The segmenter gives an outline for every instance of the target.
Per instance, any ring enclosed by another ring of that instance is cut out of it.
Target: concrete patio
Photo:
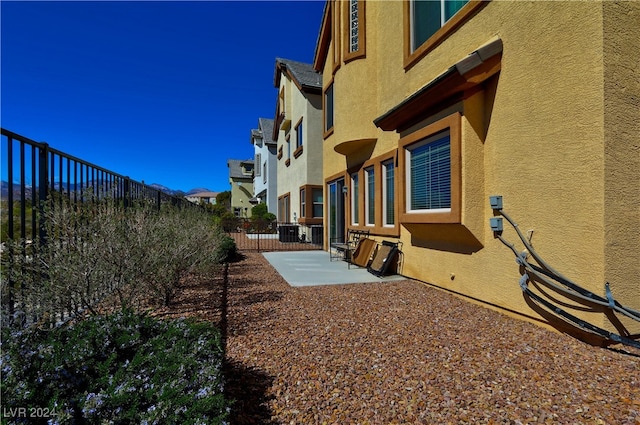
[[[262,253],[267,260],[287,282],[291,286],[296,287],[360,283],[393,281],[407,279],[399,275],[384,276],[380,278],[372,274],[365,269],[353,265],[349,268],[345,261],[330,261],[328,252],[320,250],[314,251],[300,251],[268,252]]]

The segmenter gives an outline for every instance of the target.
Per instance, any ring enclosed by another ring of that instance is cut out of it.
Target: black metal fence
[[[27,258],[30,246],[34,243],[46,243],[45,208],[55,208],[57,203],[111,203],[126,208],[142,202],[160,209],[163,204],[201,208],[183,198],[173,196],[147,185],[55,149],[45,143],[40,143],[2,128],[1,133],[1,179],[0,213],[1,221],[0,234],[1,238],[0,253],[3,258],[3,267],[6,267],[5,257],[21,256]],[[12,316],[17,302],[13,295],[21,284],[5,278],[6,274],[3,270],[2,275],[3,294],[2,305],[3,313]]]
[[[281,223],[259,219],[236,218],[223,220],[222,225],[225,231],[235,240],[238,251],[285,251],[318,250],[323,249],[323,225],[313,225],[309,226],[291,223]]]
[[[80,202],[107,200],[121,204],[126,208],[136,201],[142,200],[156,204],[159,209],[164,202],[176,205],[193,205],[184,198],[176,197],[152,187],[55,149],[44,143],[40,143],[2,128],[1,132],[2,138],[2,170],[1,192],[3,223],[1,237],[3,242],[9,239],[29,239],[33,240],[42,235],[41,209],[45,206],[44,202],[53,193],[60,194],[59,199]]]

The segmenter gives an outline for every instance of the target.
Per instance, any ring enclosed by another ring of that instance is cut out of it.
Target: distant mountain
[[[185,195],[191,195],[196,193],[205,192],[212,192],[210,189],[206,188],[194,188],[185,193],[187,194]]]
[[[168,194],[175,195],[180,194],[186,196],[201,192],[211,192],[211,190],[207,188],[200,187],[192,189],[186,192],[181,192],[183,191],[171,189],[163,185],[156,183],[150,184],[150,186]]]
[[[185,193],[179,190],[172,189],[158,183],[154,183],[148,186],[173,196],[185,196],[201,192],[211,192],[211,190],[206,188],[194,188]],[[6,181],[0,181],[0,195],[3,199],[7,198],[11,190],[16,197],[20,196],[20,184],[11,184]],[[61,184],[56,182],[53,187],[56,189],[60,189],[61,187],[65,189],[75,190],[75,185],[68,187],[66,183]],[[25,185],[25,195],[27,199],[31,199],[31,193],[33,189],[30,185]]]
[[[160,191],[171,195],[175,195],[177,191],[157,183],[154,183],[150,185],[149,186],[154,188]]]

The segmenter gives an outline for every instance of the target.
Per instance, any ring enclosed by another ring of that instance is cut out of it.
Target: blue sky
[[[325,2],[318,0],[302,1],[178,1],[106,2],[90,1],[0,2],[1,24],[1,127],[37,141],[45,141],[57,149],[145,183],[159,183],[172,189],[187,191],[198,186],[220,191],[229,189],[227,159],[249,159],[254,155],[249,133],[260,117],[273,118],[277,93],[273,80],[276,57],[312,63]]]

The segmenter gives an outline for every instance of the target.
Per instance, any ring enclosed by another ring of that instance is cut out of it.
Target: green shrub
[[[227,235],[223,235],[218,245],[217,250],[216,256],[220,262],[227,262],[234,261],[237,256],[237,247],[234,239]]]
[[[28,316],[41,320],[59,321],[63,311],[86,309],[91,310],[96,303],[108,299],[118,309],[124,307],[135,307],[146,301],[167,305],[171,300],[181,279],[190,274],[208,275],[215,273],[220,261],[219,245],[225,237],[219,226],[212,223],[211,216],[199,208],[179,208],[166,205],[159,211],[152,205],[140,205],[124,209],[107,203],[81,203],[58,202],[45,211],[47,243],[41,246],[38,240],[29,245],[28,256],[9,254],[22,252],[23,241],[8,241],[2,257],[3,283],[0,288],[3,301],[13,296],[17,305],[24,305],[30,311],[16,312],[9,318],[6,307],[2,309],[2,322],[19,325]],[[5,284],[7,280],[16,283],[15,287]]]
[[[232,232],[237,231],[240,224],[240,220],[234,214],[230,212],[226,212],[220,217],[220,221],[219,223],[222,228],[225,232]]]
[[[5,328],[2,332],[1,380],[0,385],[4,406],[26,406],[43,409],[57,416],[42,419],[41,423],[86,423],[95,424],[112,423],[142,423],[155,424],[166,423],[213,424],[224,423],[229,413],[229,402],[224,398],[222,370],[223,348],[221,336],[218,330],[210,324],[185,320],[163,321],[126,310],[108,316],[93,316],[73,326],[11,333]],[[25,418],[5,418],[10,423],[18,423]]]

